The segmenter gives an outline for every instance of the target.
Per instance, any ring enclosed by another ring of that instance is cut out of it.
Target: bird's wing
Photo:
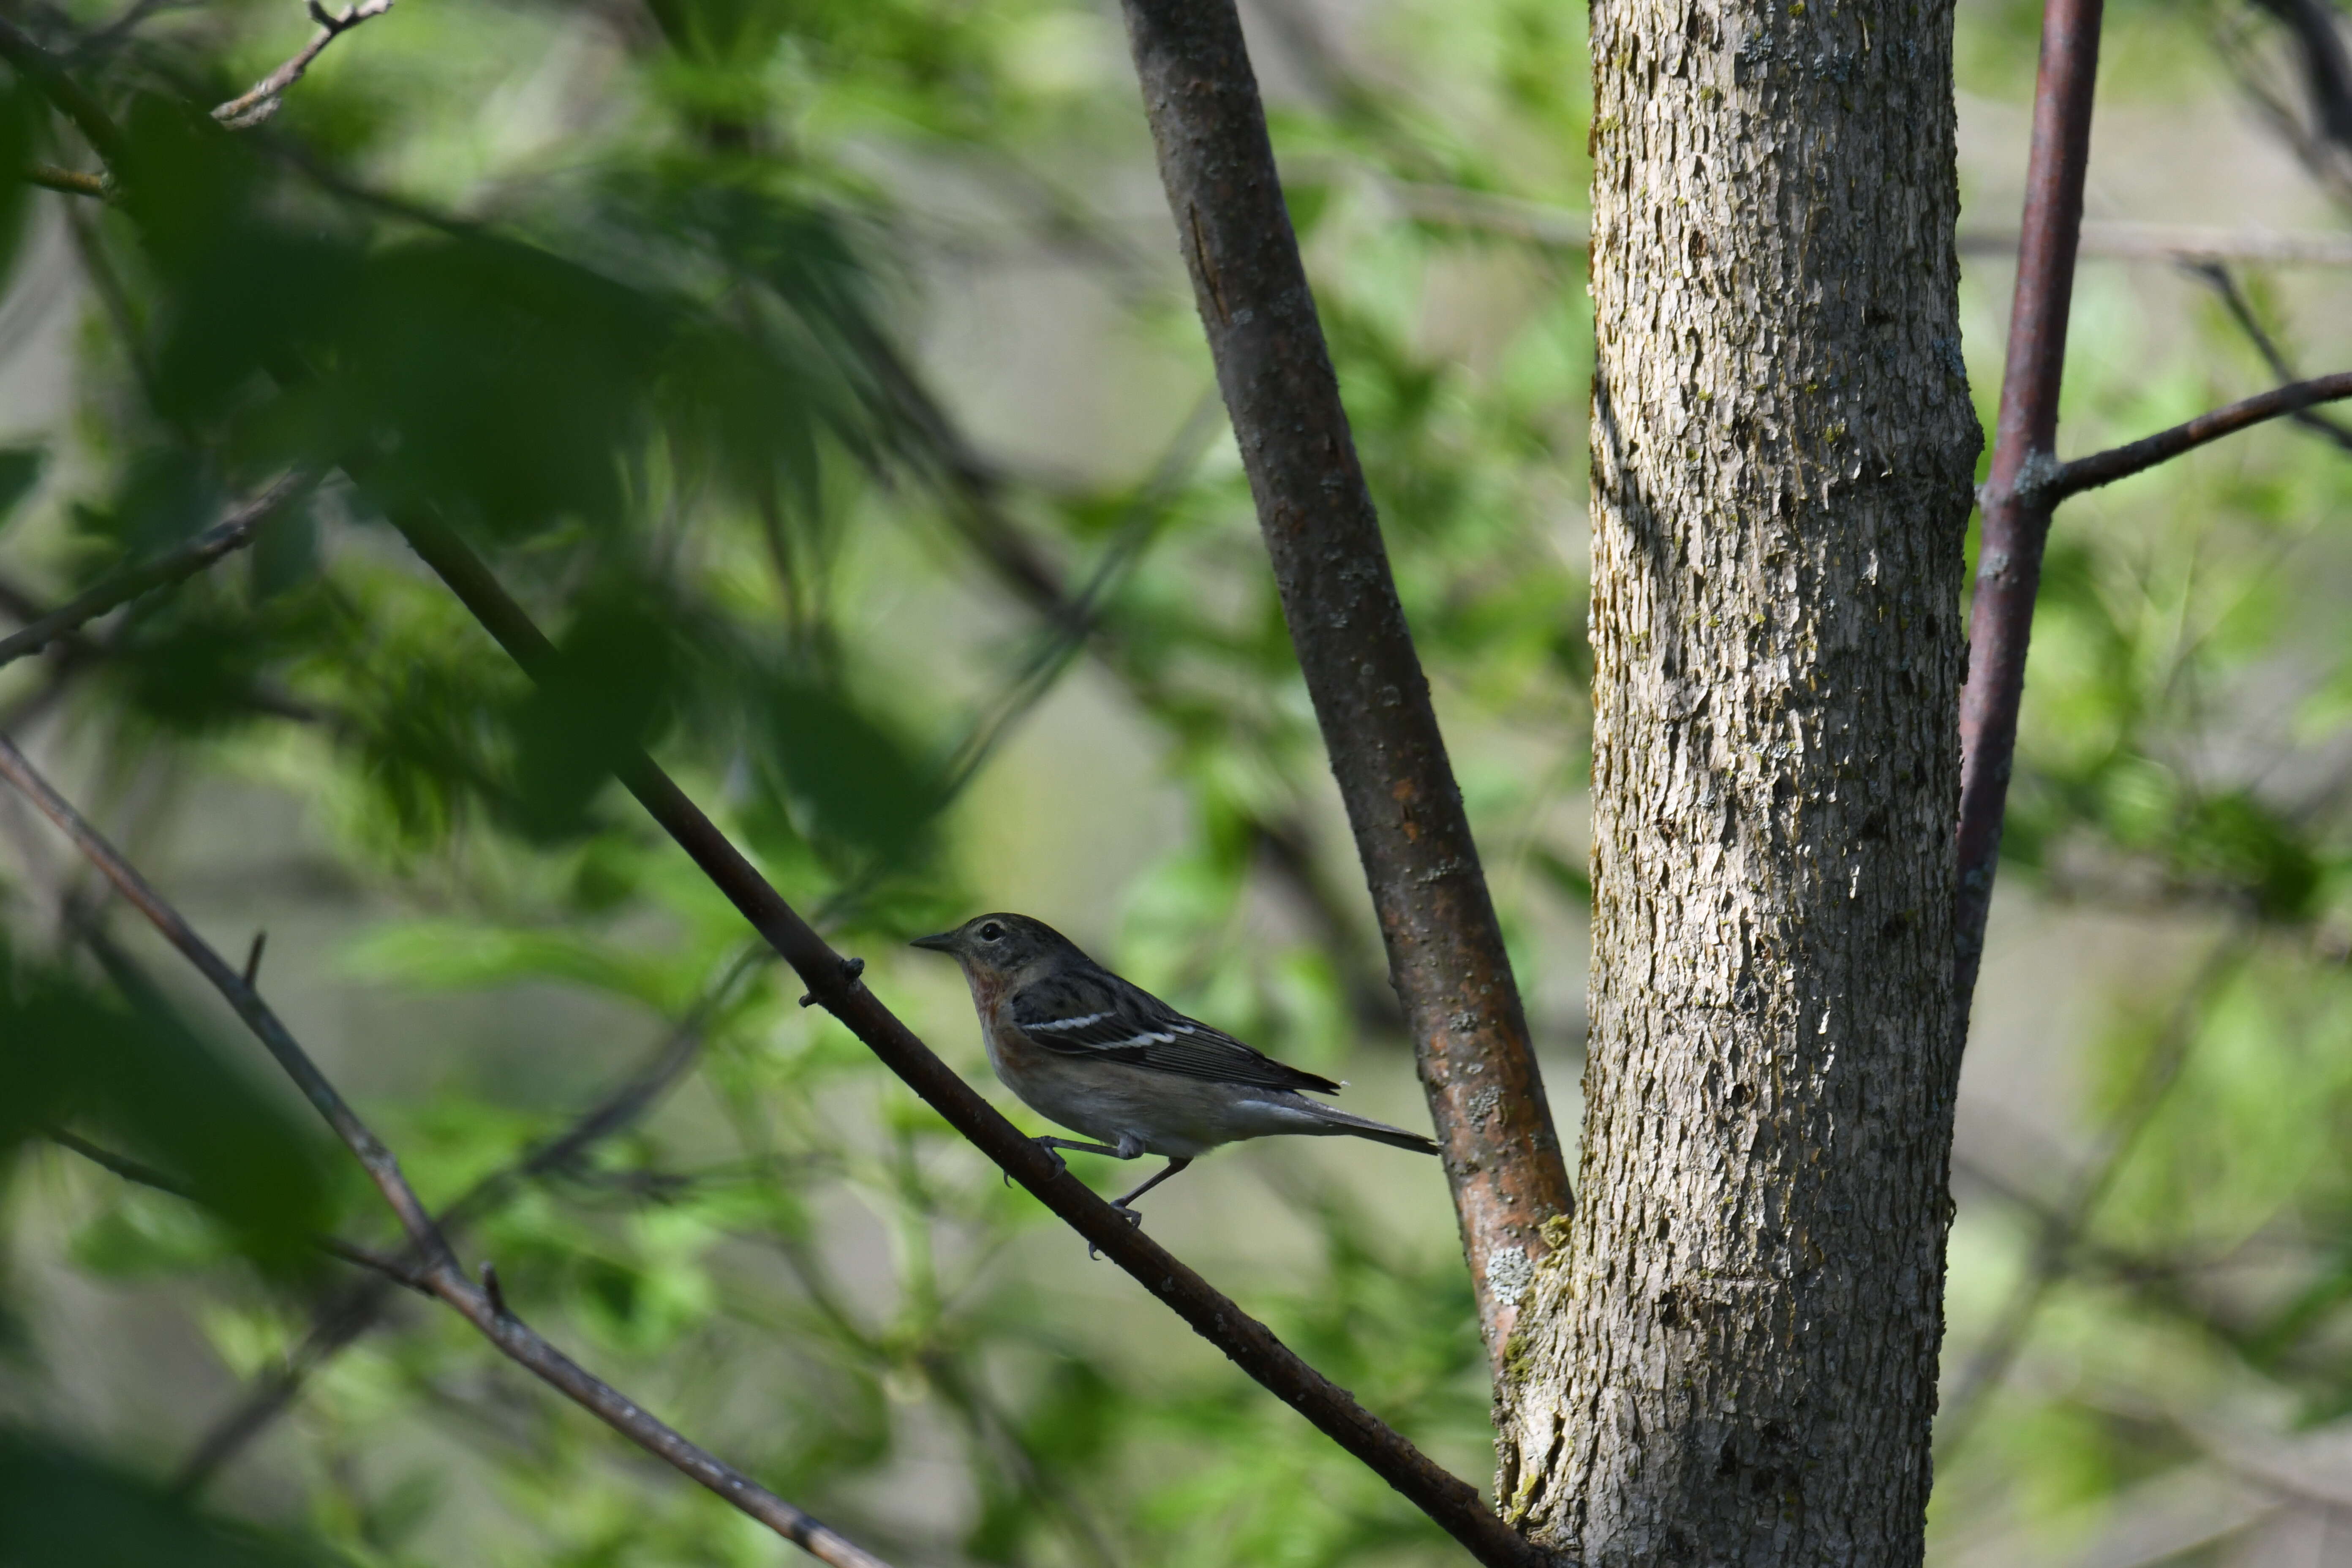
[[[1139,988],[1099,969],[1047,976],[1021,990],[1010,1001],[1012,1022],[1026,1037],[1043,1048],[1070,1057],[1118,1061],[1150,1070],[1231,1084],[1333,1093],[1340,1084],[1274,1060],[1232,1037],[1179,1013]]]

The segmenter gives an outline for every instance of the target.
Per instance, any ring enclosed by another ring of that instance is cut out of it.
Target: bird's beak
[[[950,953],[955,952],[957,932],[948,931],[914,939],[909,945],[918,948]]]

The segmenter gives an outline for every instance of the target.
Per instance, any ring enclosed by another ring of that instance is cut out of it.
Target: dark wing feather
[[[1023,989],[1011,999],[1012,1022],[1036,1046],[1066,1056],[1113,1060],[1155,1071],[1236,1085],[1334,1093],[1340,1084],[1274,1060],[1232,1037],[1179,1013],[1140,989],[1104,970],[1090,968],[1047,976]]]

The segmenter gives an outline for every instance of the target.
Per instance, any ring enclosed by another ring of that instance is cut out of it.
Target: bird
[[[1423,1153],[1442,1152],[1430,1138],[1348,1112],[1307,1097],[1338,1092],[1344,1085],[1273,1059],[1236,1038],[1182,1013],[1102,966],[1055,929],[1029,916],[998,911],[975,917],[952,930],[917,939],[910,945],[954,956],[968,982],[992,1066],[1003,1084],[1034,1112],[1097,1142],[1043,1136],[1033,1139],[1063,1170],[1062,1150],[1133,1160],[1147,1154],[1166,1157],[1168,1166],[1113,1202],[1130,1225],[1141,1225],[1134,1202],[1218,1145],[1274,1134],[1351,1135]]]

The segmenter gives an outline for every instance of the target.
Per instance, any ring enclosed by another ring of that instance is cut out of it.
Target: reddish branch
[[[858,980],[864,966],[837,953],[658,766],[638,752],[618,769],[621,782],[807,985],[812,1001],[833,1014],[957,1131],[1243,1369],[1372,1470],[1492,1568],[1545,1568],[1551,1559],[1488,1510],[1475,1489],[1445,1471],[1297,1355],[1272,1332],[1139,1229],[1024,1135],[959,1076]],[[471,551],[438,523],[408,513],[394,520],[418,553],[527,673],[541,680],[554,671],[560,654]]]
[[[1507,954],[1389,563],[1280,187],[1259,95],[1233,0],[1125,0],[1124,9],[1161,174],[1297,655],[1355,837],[1445,1159],[1490,1354],[1500,1355],[1533,1266],[1548,1250],[1544,1222],[1570,1212],[1572,1195]]]
[[[400,1171],[396,1159],[342,1099],[264,1001],[33,767],[11,742],[0,736],[0,775],[24,793],[114,886],[222,994],[344,1142],[400,1221],[419,1262],[397,1267],[404,1283],[425,1289],[458,1311],[502,1352],[645,1448],[835,1568],[887,1568],[887,1564],[708,1453],[589,1373],[511,1314],[489,1279],[479,1287],[465,1275],[429,1213]]]
[[[1981,957],[2015,741],[2032,619],[2053,507],[2058,498],[2050,486],[2068,315],[2079,236],[2103,0],[2049,0],[2045,10],[2016,289],[1990,472],[1980,495],[1981,544],[1970,630],[1970,663],[1961,698],[1962,789],[1957,835],[1958,874],[1955,926],[1956,1004],[1962,1036]]]
[[[2045,12],[2015,300],[1990,473],[1980,493],[1981,544],[1970,635],[1970,666],[1959,709],[1964,778],[1956,839],[1959,871],[1955,932],[1958,1026],[1962,1033],[1980,963],[2015,745],[2032,615],[2053,510],[2068,496],[2138,473],[2230,434],[2352,395],[2352,372],[2282,386],[2132,443],[2069,462],[2056,459],[2054,445],[2070,299],[2079,240],[2103,0],[2049,0]]]

